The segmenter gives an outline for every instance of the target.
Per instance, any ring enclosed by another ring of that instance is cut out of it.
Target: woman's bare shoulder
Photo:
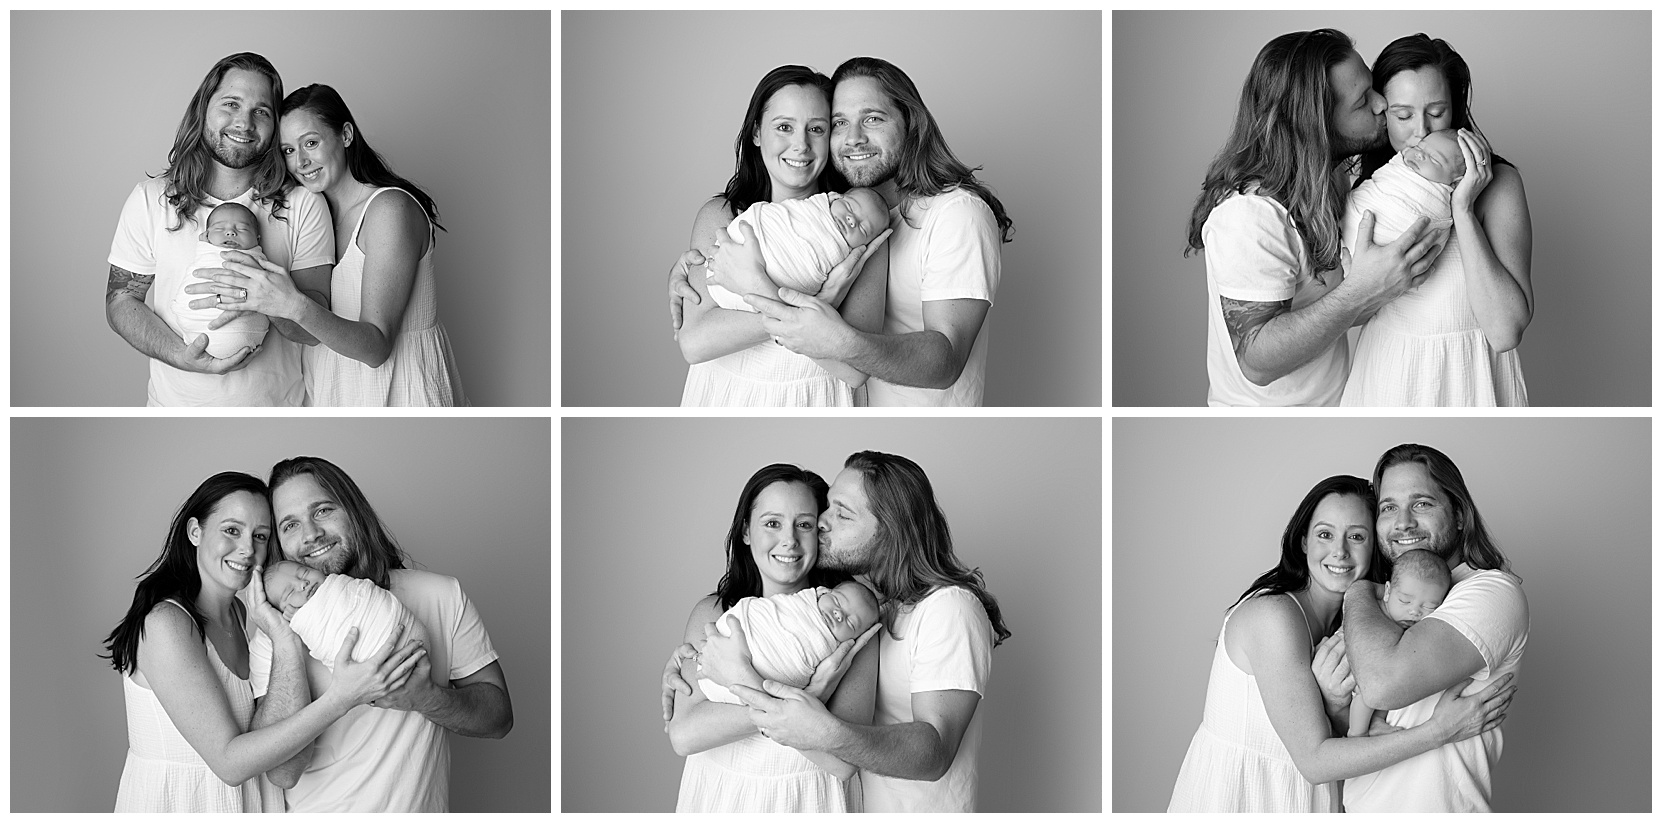
[[[172,602],[164,601],[154,605],[145,617],[140,638],[140,645],[163,646],[176,649],[201,645],[195,621],[183,608]]]
[[[1249,631],[1258,631],[1273,630],[1288,627],[1297,627],[1303,620],[1302,613],[1290,597],[1284,594],[1252,596],[1238,606],[1230,621],[1232,627],[1238,625]]]
[[[707,254],[713,247],[717,231],[731,223],[735,216],[723,196],[717,196],[709,199],[701,206],[696,216],[692,232],[692,248],[696,248]]]
[[[424,248],[431,233],[430,224],[426,212],[412,196],[400,190],[374,197],[366,207],[359,239],[360,249],[366,243],[384,242],[389,240]]]

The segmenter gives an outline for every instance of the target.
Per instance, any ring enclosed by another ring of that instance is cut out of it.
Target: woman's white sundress
[[[310,406],[436,407],[466,405],[449,340],[437,316],[437,295],[433,256],[437,240],[431,227],[428,249],[419,261],[413,286],[389,358],[377,368],[337,353],[321,344],[304,348],[304,377]],[[342,251],[331,277],[332,312],[348,320],[359,321],[362,308],[362,277],[365,258],[356,241],[371,202],[386,191],[408,192],[395,187],[384,187],[372,193]]]
[[[676,808],[677,812],[857,812],[864,810],[859,774],[844,781],[820,769],[798,751],[773,742],[758,733],[719,747],[690,755],[686,759]]]
[[[1352,365],[1340,403],[1345,406],[1528,406],[1528,400],[1517,349],[1496,353],[1485,338],[1470,305],[1457,239],[1452,229],[1447,244],[1427,278],[1418,286],[1385,305],[1363,328],[1352,356]]]
[[[857,406],[854,390],[847,384],[831,375],[809,358],[791,351],[769,340],[746,349],[690,366],[680,406],[841,407]]]
[[[179,732],[153,691],[134,682],[130,675],[122,677],[125,700],[129,746],[114,812],[281,812],[285,809],[282,791],[261,775],[235,787],[221,781]],[[250,730],[256,702],[249,682],[238,677],[224,665],[211,643],[204,638],[208,658],[226,696],[240,733]]]
[[[1303,778],[1268,718],[1255,677],[1242,671],[1227,654],[1224,637],[1237,604],[1227,615],[1219,634],[1211,669],[1202,723],[1191,741],[1171,797],[1168,812],[1337,812],[1337,783],[1312,785]]]

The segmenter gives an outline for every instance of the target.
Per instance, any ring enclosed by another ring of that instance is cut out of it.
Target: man
[[[337,466],[320,458],[296,457],[275,465],[270,482],[276,531],[284,557],[330,574],[342,573],[369,580],[391,591],[421,623],[406,630],[406,638],[417,635],[428,651],[401,689],[370,705],[357,707],[319,736],[312,746],[267,775],[286,790],[288,811],[367,811],[448,812],[449,751],[446,730],[467,736],[501,738],[512,728],[513,714],[504,674],[481,619],[454,578],[405,568],[402,554],[356,484]],[[253,727],[262,728],[296,713],[328,687],[332,675],[321,663],[306,657],[302,666],[288,663],[281,653],[274,664],[271,640],[260,632],[250,644],[250,677],[258,703]]]
[[[1337,646],[1347,654],[1357,689],[1374,707],[1390,709],[1386,721],[1402,728],[1427,722],[1442,692],[1471,676],[1475,681],[1464,693],[1475,692],[1496,679],[1519,670],[1529,628],[1528,607],[1521,585],[1491,538],[1457,467],[1446,455],[1430,447],[1405,443],[1382,455],[1373,476],[1379,499],[1376,540],[1391,559],[1411,549],[1426,549],[1446,560],[1455,584],[1436,611],[1406,630],[1382,614],[1376,584],[1363,580],[1351,585],[1343,599],[1344,629]],[[1499,728],[1345,782],[1346,812],[1490,811],[1492,773],[1501,755],[1503,737]],[[1328,687],[1334,680],[1317,665],[1319,679]]]
[[[884,602],[884,629],[873,725],[844,723],[800,689],[761,679],[751,667],[741,628],[730,638],[713,631],[702,653],[706,671],[741,672],[731,687],[749,706],[757,729],[777,742],[794,748],[827,752],[861,769],[865,811],[974,811],[982,720],[977,708],[990,680],[991,649],[1008,637],[996,599],[985,588],[980,571],[966,569],[954,555],[947,525],[924,471],[907,458],[874,452],[852,454],[829,491],[830,505],[821,518],[820,565],[865,575]]]
[[[911,79],[899,68],[878,58],[858,57],[844,62],[835,72],[830,148],[835,166],[853,186],[873,187],[890,207],[893,234],[889,241],[887,305],[882,333],[866,333],[847,324],[830,304],[813,296],[774,287],[748,225],[739,226],[740,237],[723,236],[716,282],[741,295],[764,316],[763,326],[781,345],[806,356],[842,362],[870,376],[868,397],[872,406],[979,406],[983,403],[987,338],[984,324],[1001,276],[1001,243],[1010,240],[1012,224],[997,196],[953,155]],[[671,294],[699,300],[681,273],[671,272]],[[672,315],[678,327],[679,303],[672,295]]]
[[[1188,226],[1188,253],[1204,249],[1207,268],[1209,406],[1338,405],[1349,369],[1347,330],[1414,285],[1430,270],[1446,236],[1428,232],[1429,220],[1422,218],[1388,246],[1373,245],[1374,216],[1365,213],[1349,261],[1341,261],[1341,222],[1353,156],[1387,144],[1383,97],[1372,90],[1368,69],[1346,35],[1330,28],[1278,36],[1260,51],[1245,82],[1231,134],[1209,168]]]
[[[214,205],[235,201],[255,212],[263,248],[271,262],[288,270],[300,290],[327,308],[334,249],[332,224],[325,200],[301,188],[290,188],[277,143],[277,108],[283,96],[281,79],[268,61],[255,53],[239,53],[220,60],[203,80],[185,111],[163,175],[140,182],[126,200],[110,251],[105,313],[112,330],[150,359],[148,406],[216,405],[299,406],[304,398],[299,343],[311,345],[316,339],[286,320],[270,319],[278,334],[268,334],[261,346],[246,347],[222,359],[206,353],[210,333],[184,341],[171,303],[190,280],[196,241]],[[213,328],[236,316],[235,303],[247,294],[231,287],[192,285],[193,307],[225,306],[226,312]],[[224,268],[246,274],[259,267],[252,256],[232,252]]]

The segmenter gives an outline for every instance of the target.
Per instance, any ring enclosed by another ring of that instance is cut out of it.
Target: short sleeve
[[[957,195],[937,200],[924,215],[911,215],[911,219],[925,219],[926,252],[922,261],[920,297],[924,301],[956,299],[978,299],[992,302],[1001,277],[1001,242],[996,220],[991,210],[981,198],[969,192],[961,192]],[[907,219],[903,208],[901,219]]]
[[[267,693],[272,659],[272,644],[269,638],[262,630],[254,629],[249,634],[249,680],[255,698],[262,698]]]
[[[326,202],[323,198],[297,186],[288,193],[294,238],[291,259],[288,268],[294,270],[333,265],[335,261],[335,241],[331,216]]]
[[[460,602],[455,625],[452,631],[450,643],[450,679],[455,680],[469,676],[498,659],[482,620],[470,601],[460,587],[459,582],[454,582],[456,596]]]
[[[955,587],[932,594],[919,604],[907,638],[902,639],[911,646],[910,690],[913,694],[932,691],[955,690],[972,691],[985,697],[991,669],[992,629],[984,608],[978,598],[968,589]]]
[[[135,274],[152,275],[157,271],[156,256],[152,240],[158,227],[154,225],[154,216],[148,202],[147,185],[141,181],[132,191],[123,206],[108,258],[109,263]]]
[[[1484,681],[1510,657],[1520,653],[1528,634],[1528,610],[1521,584],[1513,577],[1500,571],[1484,571],[1456,584],[1442,604],[1426,619],[1437,619],[1451,626],[1474,645],[1484,660],[1485,668],[1474,677]]]
[[[1213,209],[1202,230],[1205,255],[1208,273],[1216,283],[1220,297],[1250,302],[1279,302],[1293,298],[1302,266],[1298,236],[1280,205],[1267,196],[1237,194],[1226,198]]]

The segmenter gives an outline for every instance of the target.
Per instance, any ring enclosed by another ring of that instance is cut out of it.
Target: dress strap
[[[393,191],[401,192],[419,205],[419,201],[415,201],[415,197],[407,191],[399,187],[382,187],[376,189],[366,200],[361,210],[355,226],[349,239],[348,246],[355,246],[357,239],[371,203],[384,192]],[[422,252],[424,253],[432,248],[435,231],[429,219],[429,247]]]
[[[1314,648],[1316,644],[1314,636],[1310,629],[1307,613],[1306,613],[1301,604],[1294,594],[1290,592],[1286,594],[1295,604],[1299,608],[1303,622],[1307,631],[1307,635],[1310,639],[1311,647]]]

